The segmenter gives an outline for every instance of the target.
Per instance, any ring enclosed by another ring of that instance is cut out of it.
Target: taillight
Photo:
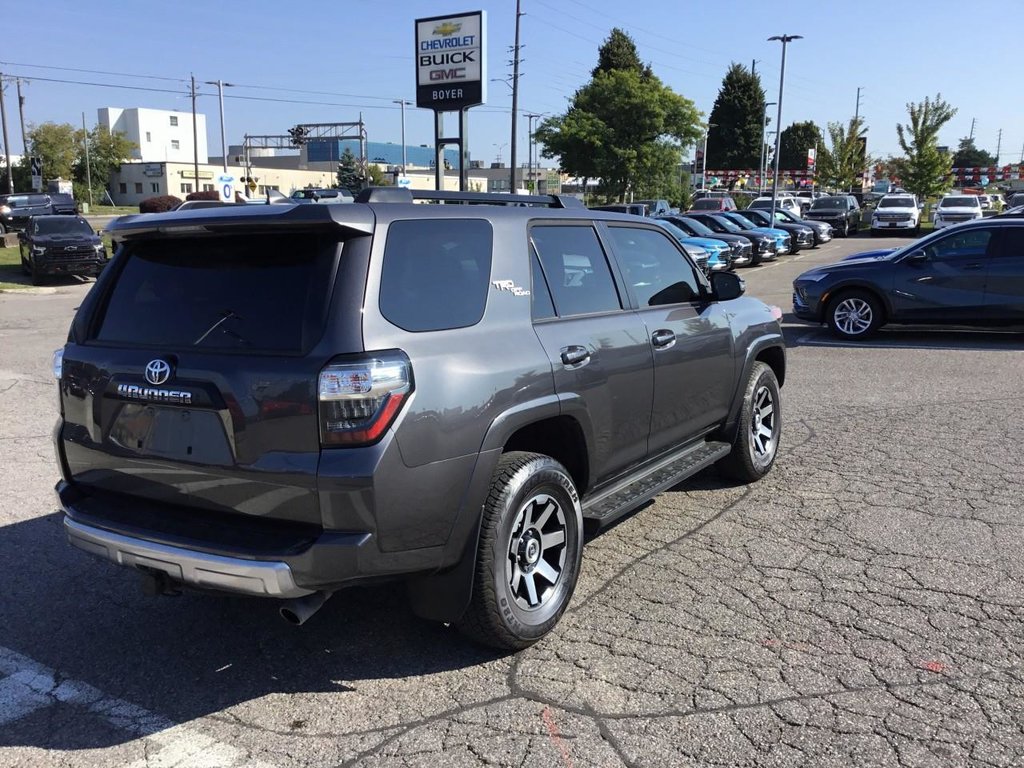
[[[388,351],[370,355],[351,362],[331,363],[320,372],[318,390],[321,442],[325,446],[355,446],[371,444],[378,441],[393,422],[402,406],[413,390],[412,369],[407,357],[399,351]]]

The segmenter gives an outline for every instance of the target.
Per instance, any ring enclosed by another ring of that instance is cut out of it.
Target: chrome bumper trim
[[[89,553],[123,566],[152,569],[163,572],[175,581],[201,588],[213,589],[248,595],[283,598],[301,597],[314,591],[296,586],[290,567],[284,562],[255,561],[209,554],[134,538],[79,523],[65,516],[64,525],[69,541],[72,545]]]

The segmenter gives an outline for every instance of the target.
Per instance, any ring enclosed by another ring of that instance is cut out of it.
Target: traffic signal
[[[291,137],[291,143],[295,146],[301,146],[306,143],[306,129],[303,125],[299,125],[288,129],[288,132]]]

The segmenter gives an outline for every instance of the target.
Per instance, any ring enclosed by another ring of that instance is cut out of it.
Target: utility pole
[[[197,116],[196,107],[196,100],[197,96],[195,78],[193,73],[191,79],[192,124],[193,131],[194,177],[194,192],[199,192],[198,152]]]
[[[227,173],[226,136],[224,114],[223,89],[226,87],[234,87],[234,84],[229,83],[219,80],[215,81],[206,81],[206,84],[218,86],[220,113],[221,142],[222,148],[222,160],[223,174]]]
[[[999,163],[999,158],[1001,150],[1001,139],[1003,131],[1002,129],[999,129],[998,134],[997,146],[997,150],[995,154],[995,166],[998,167]]]
[[[89,136],[86,127],[85,113],[83,111],[82,116],[83,133],[84,135],[83,140],[85,147],[85,151],[87,178],[87,183],[89,203],[90,207],[93,205],[91,182],[91,169],[89,147]]]
[[[972,118],[970,133],[968,137],[969,141],[973,141],[974,133],[975,132],[976,118]]]
[[[756,65],[759,61],[755,59],[753,61],[752,59],[751,74],[752,76],[756,75]]]
[[[516,0],[515,34],[513,52],[512,112],[511,123],[511,137],[510,164],[511,168],[510,181],[510,193],[515,194],[517,187],[516,181],[517,167],[517,121],[519,78],[520,50],[520,36],[521,0]]]
[[[19,110],[21,134],[23,145],[23,151],[25,155],[29,154],[25,128],[24,111],[24,106],[25,100],[21,90],[21,78],[17,78],[16,80]]]
[[[862,87],[858,87],[857,90],[856,98],[855,117],[855,121],[859,120],[859,111],[861,96]]]
[[[775,105],[775,102],[765,102],[765,109],[762,124],[762,128],[761,149],[759,167],[759,194],[763,193],[764,186],[765,166],[765,143],[768,123],[770,119],[767,110],[769,106]]]
[[[6,163],[6,170],[8,193],[13,194],[14,190],[8,134],[5,101],[3,93],[3,85],[4,79],[2,73],[0,73],[0,123],[2,123],[2,132]]]

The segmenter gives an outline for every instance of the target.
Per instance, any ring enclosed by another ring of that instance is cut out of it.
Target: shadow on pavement
[[[341,692],[362,680],[418,676],[482,664],[502,655],[476,646],[448,627],[419,620],[410,612],[402,585],[363,587],[338,592],[304,627],[294,627],[279,619],[276,600],[188,593],[175,597],[144,597],[136,574],[71,548],[64,538],[61,515],[56,513],[0,529],[0,566],[4,573],[18,575],[15,583],[32,585],[28,593],[6,589],[0,601],[0,645],[57,671],[60,679],[76,680],[181,724],[272,693]],[[133,740],[138,734],[111,728],[46,729],[27,727],[17,719],[0,726],[0,745],[74,749],[100,748]],[[6,704],[0,697],[0,715]]]
[[[787,313],[783,317],[783,331],[787,348],[808,347],[835,347],[853,349],[868,349],[877,348],[894,349],[1006,351],[1019,351],[1024,345],[1024,328],[995,329],[943,326],[885,326],[865,341],[847,341],[836,336],[825,326],[804,322]]]

